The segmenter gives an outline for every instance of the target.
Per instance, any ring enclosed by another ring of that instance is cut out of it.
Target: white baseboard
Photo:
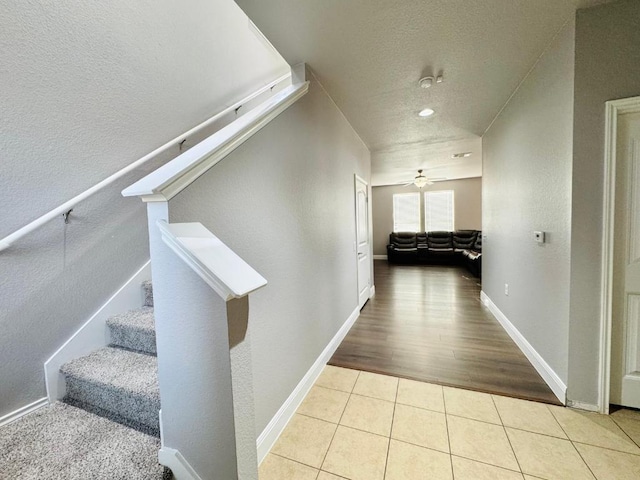
[[[171,469],[173,476],[176,480],[203,480],[191,466],[178,450],[165,447],[162,447],[158,453],[158,459],[160,464]]]
[[[0,418],[0,427],[8,424],[18,419],[23,416],[33,412],[49,404],[47,397],[44,397],[30,404],[20,408],[1,417]]]
[[[65,391],[65,381],[59,370],[62,365],[74,359],[90,353],[95,350],[106,346],[110,341],[105,323],[110,316],[140,307],[144,304],[144,300],[141,286],[143,281],[151,280],[151,272],[150,261],[147,261],[127,282],[74,333],[44,364],[47,395],[49,402],[54,402],[64,397]]]
[[[587,411],[600,413],[600,407],[596,405],[586,403],[577,401],[568,400],[567,402],[567,406],[572,408],[579,409]]]
[[[388,259],[387,255],[373,255],[373,259],[376,260],[386,260]]]
[[[348,332],[359,316],[360,311],[357,307],[351,314],[320,355],[266,427],[257,439],[258,461],[260,465],[269,452],[303,400],[319,376],[327,363]]]
[[[375,285],[372,285],[370,288],[370,298],[374,296],[375,294]]]
[[[481,301],[487,307],[520,349],[528,359],[562,404],[566,406],[566,395],[567,387],[561,379],[542,357],[482,290],[481,295]]]

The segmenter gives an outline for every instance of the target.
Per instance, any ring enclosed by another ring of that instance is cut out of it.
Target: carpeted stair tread
[[[154,480],[169,478],[157,460],[157,453],[160,446],[160,440],[71,406],[58,402],[49,407],[45,407],[10,424],[0,428],[0,478],[28,480],[71,480],[102,479]]]
[[[70,403],[93,406],[105,412],[113,412],[119,419],[124,418],[157,430],[159,427],[158,412],[160,408],[160,400],[157,376],[157,358],[153,356],[112,347],[106,347],[80,358],[71,361],[61,367],[61,372],[65,376],[67,388],[67,397]]]
[[[154,305],[153,300],[153,292],[152,283],[150,280],[143,282],[142,286],[144,295],[144,306],[151,307],[155,306]]]
[[[116,315],[110,318],[106,322],[111,335],[111,345],[156,355],[155,325],[154,318],[153,307],[143,307],[143,308]]]

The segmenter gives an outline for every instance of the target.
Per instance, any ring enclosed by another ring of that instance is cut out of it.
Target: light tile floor
[[[640,480],[640,412],[622,410],[606,416],[576,410],[335,367],[328,365],[260,467],[260,480],[441,480],[582,480]]]

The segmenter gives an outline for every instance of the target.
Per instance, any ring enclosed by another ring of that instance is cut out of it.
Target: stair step
[[[106,322],[111,335],[111,345],[120,347],[135,351],[156,355],[156,343],[154,317],[152,307],[143,307],[142,309],[132,310],[123,314],[116,315],[110,318]]]
[[[71,361],[61,367],[61,373],[65,376],[67,389],[65,402],[72,404],[153,435],[159,435],[159,419],[160,399],[157,375],[157,357],[113,347],[106,347],[80,358]]]
[[[157,452],[160,447],[160,440],[63,403],[57,402],[51,406],[40,409],[0,429],[0,478],[32,480],[40,479],[59,480],[102,479],[157,480],[172,477],[157,461]]]
[[[144,306],[148,307],[152,307],[154,306],[153,297],[153,290],[152,283],[149,279],[148,281],[143,282],[142,286],[144,295]]]

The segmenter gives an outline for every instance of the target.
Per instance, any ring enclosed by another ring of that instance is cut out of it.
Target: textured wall
[[[170,202],[171,222],[200,221],[269,281],[268,285],[249,297],[249,327],[252,341],[257,435],[262,431],[357,305],[357,280],[355,243],[354,174],[369,179],[370,157],[367,149],[317,82],[313,81],[309,93]]]
[[[482,178],[470,178],[457,180],[438,182],[433,185],[424,188],[423,191],[454,190],[455,229],[475,229],[480,230],[482,226]],[[373,226],[373,249],[374,255],[386,255],[386,246],[389,240],[389,234],[393,229],[393,195],[397,193],[409,193],[417,191],[416,187],[412,188],[394,185],[394,186],[372,187]]]
[[[573,106],[573,67],[575,26],[572,20],[564,28],[484,136],[483,141],[483,233],[487,236],[483,246],[483,290],[566,384],[568,352],[571,198]],[[547,231],[547,243],[540,245],[533,240],[534,230]],[[509,296],[505,295],[505,283],[509,283]]]
[[[572,199],[571,298],[570,353],[568,395],[570,399],[594,405],[598,403],[598,347],[599,349],[602,228],[605,111],[605,101],[640,95],[640,1],[629,0],[578,11],[576,22],[574,150],[574,167]]]
[[[0,10],[0,146],[2,169],[0,180],[0,236],[5,236],[289,70],[287,64],[249,29],[247,18],[232,0],[145,1],[139,2],[61,2],[27,0],[18,2],[5,2]],[[138,199],[122,199],[120,191],[145,173],[140,171],[76,207],[70,226],[64,227],[61,220],[45,226],[0,256],[0,416],[44,396],[43,362],[120,286],[148,259],[144,207]]]

